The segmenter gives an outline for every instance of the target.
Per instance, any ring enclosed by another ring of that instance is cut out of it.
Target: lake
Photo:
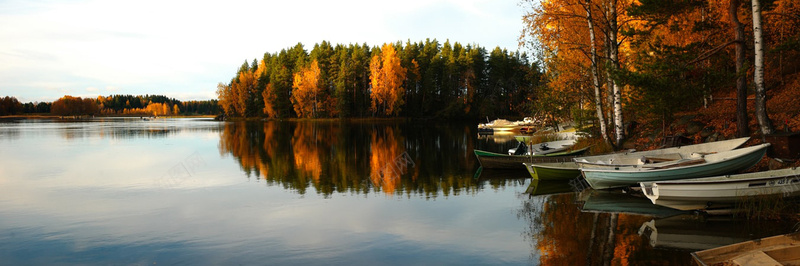
[[[728,217],[707,217],[655,207],[643,198],[625,194],[580,190],[580,183],[534,183],[533,195],[525,192],[532,183],[526,172],[479,170],[473,149],[501,151],[514,146],[513,137],[479,138],[475,124],[449,123],[331,121],[313,122],[222,122],[191,118],[154,119],[126,118],[100,118],[75,121],[36,119],[0,122],[0,265],[35,264],[177,264],[200,265],[240,264],[365,265],[513,265],[544,264],[567,265],[596,264],[691,264],[691,251],[792,231],[793,224],[746,222]]]

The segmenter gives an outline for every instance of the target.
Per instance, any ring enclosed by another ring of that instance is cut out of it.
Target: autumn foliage
[[[0,98],[0,116],[6,115],[10,115],[22,113],[23,109],[23,105],[14,97],[5,96],[5,97]]]
[[[521,40],[541,52],[542,61],[548,81],[545,87],[547,94],[534,103],[538,111],[549,112],[561,119],[575,120],[576,110],[596,109],[586,100],[594,97],[592,77],[596,74],[599,80],[599,104],[602,108],[602,116],[610,117],[616,100],[610,97],[614,83],[622,87],[621,105],[624,116],[623,125],[633,121],[651,123],[655,126],[668,125],[682,112],[699,112],[715,103],[714,97],[741,99],[745,97],[729,94],[736,89],[736,80],[741,77],[749,83],[753,83],[753,12],[749,1],[732,2],[715,0],[693,1],[644,1],[528,0],[523,2],[529,12],[522,18],[525,24]],[[766,74],[767,100],[767,112],[772,120],[783,116],[772,111],[785,109],[770,107],[780,102],[773,96],[780,87],[795,91],[792,85],[799,68],[800,50],[796,46],[800,25],[800,5],[795,1],[780,0],[766,3],[762,7]],[[731,23],[734,14],[744,25],[746,63],[742,71],[736,71],[735,33]],[[734,107],[733,112],[726,112],[725,122],[717,125],[718,130],[736,129],[737,112],[753,116],[754,106],[748,101],[746,110]],[[596,48],[599,71],[592,73],[592,48]],[[612,60],[614,49],[619,49],[617,62]],[[619,121],[609,122],[611,129]],[[750,132],[756,132],[759,127],[753,127]],[[593,43],[590,35],[596,36]],[[726,106],[732,100],[725,100]]]
[[[244,62],[230,81],[218,84],[217,95],[221,109],[230,117],[306,118],[391,116],[476,118],[483,115],[495,117],[508,115],[528,116],[528,100],[535,98],[534,91],[541,81],[540,69],[530,61],[525,53],[507,51],[498,47],[490,51],[477,45],[468,45],[427,39],[422,42],[388,43],[378,47],[370,47],[365,44],[335,45],[325,41],[317,44],[308,52],[301,43],[275,53],[265,53],[263,57]]]
[[[73,97],[67,95],[57,100],[52,103],[51,112],[56,115],[63,116],[69,116],[92,115],[99,114],[99,109],[95,101],[95,100],[89,98],[83,99],[80,97]]]
[[[293,83],[293,89],[291,99],[294,109],[298,116],[302,118],[312,118],[316,117],[318,108],[323,107],[322,101],[322,90],[319,84],[320,74],[320,70],[318,62],[315,60],[309,65],[311,66],[301,68],[300,71],[294,74]]]
[[[405,90],[401,86],[406,78],[407,69],[400,65],[400,59],[394,47],[390,44],[384,44],[380,53],[373,56],[370,62],[371,106],[371,110],[376,113],[395,116],[399,113],[401,107],[404,103]]]

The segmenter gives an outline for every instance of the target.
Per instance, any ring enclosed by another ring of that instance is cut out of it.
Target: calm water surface
[[[474,125],[456,124],[451,125],[392,122],[278,122],[224,123],[198,119],[161,119],[105,118],[85,121],[29,120],[0,122],[0,264],[306,264],[310,265],[399,264],[469,265],[484,264],[542,264],[573,265],[629,262],[635,264],[687,264],[692,251],[790,231],[792,225],[759,226],[728,219],[711,219],[655,208],[645,199],[617,193],[573,192],[576,187],[565,183],[537,183],[534,195],[525,193],[531,182],[525,172],[485,171],[476,176],[478,165],[472,149],[503,150],[515,145],[511,140],[478,138]]]

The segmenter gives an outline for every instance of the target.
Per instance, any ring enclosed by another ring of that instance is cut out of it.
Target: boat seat
[[[768,255],[762,251],[753,251],[742,255],[735,258],[731,259],[732,265],[784,265]]]
[[[714,154],[716,154],[716,152],[694,152],[690,154],[690,158],[703,158],[707,155]]]
[[[658,163],[643,165],[641,166],[642,168],[653,169],[653,170],[658,169],[664,169],[678,167],[686,166],[705,163],[705,159],[699,158],[701,159],[683,159]]]

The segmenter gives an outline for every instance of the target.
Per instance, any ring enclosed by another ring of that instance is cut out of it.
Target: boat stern
[[[653,204],[656,204],[656,202],[659,196],[658,193],[658,185],[654,182],[639,182],[640,186],[644,195],[649,199],[650,199]]]

